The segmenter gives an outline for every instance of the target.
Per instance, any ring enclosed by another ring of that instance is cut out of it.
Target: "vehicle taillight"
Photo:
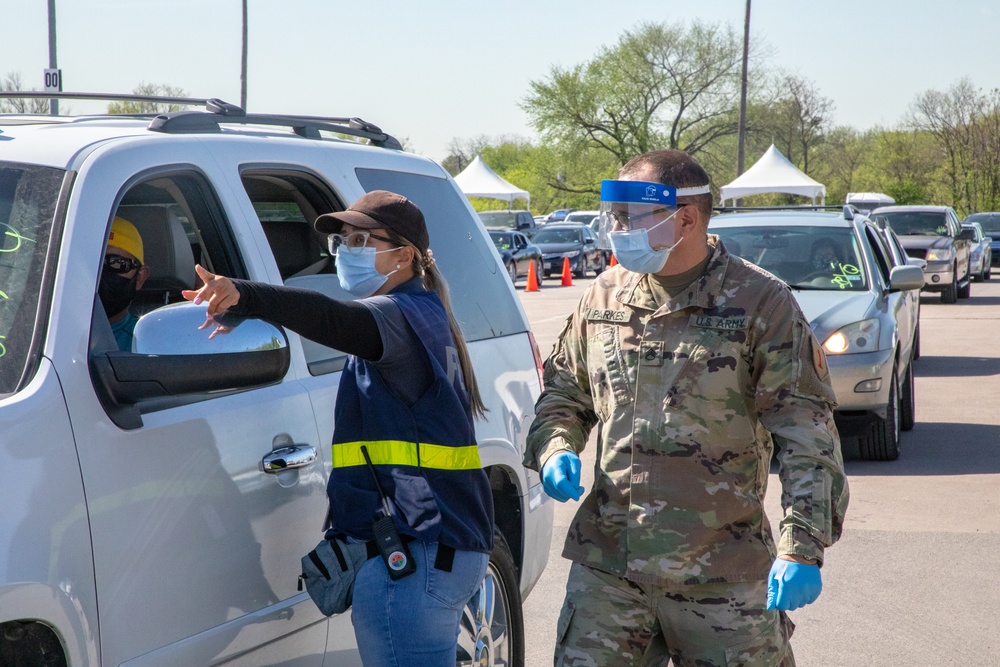
[[[535,361],[539,382],[540,390],[544,390],[543,373],[543,361],[536,341],[531,331],[528,331],[528,336]]]

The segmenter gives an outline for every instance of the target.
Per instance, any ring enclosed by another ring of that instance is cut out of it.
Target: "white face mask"
[[[342,288],[356,298],[364,298],[372,295],[386,283],[389,275],[399,270],[398,268],[388,274],[382,274],[375,268],[376,254],[395,251],[399,248],[377,251],[372,247],[365,247],[358,251],[348,252],[337,252],[335,262],[338,279]]]
[[[625,231],[610,232],[608,236],[616,259],[625,269],[638,273],[657,273],[664,267],[669,256],[673,249],[677,247],[683,238],[677,240],[672,246],[658,250],[654,250],[649,241],[648,232],[671,220],[681,209],[679,208],[662,221],[649,228],[642,228]]]

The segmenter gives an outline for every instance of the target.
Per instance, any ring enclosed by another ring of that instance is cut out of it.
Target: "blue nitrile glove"
[[[777,558],[772,565],[768,578],[767,610],[780,610],[785,611],[794,610],[814,602],[819,596],[822,590],[822,582],[819,565],[802,564]]]
[[[565,502],[569,499],[578,500],[584,491],[580,484],[581,461],[577,454],[566,450],[562,450],[550,456],[542,467],[541,476],[544,489],[549,496],[560,502]]]

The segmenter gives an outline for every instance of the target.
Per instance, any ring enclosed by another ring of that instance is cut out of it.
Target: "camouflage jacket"
[[[708,236],[713,253],[706,270],[689,288],[659,308],[652,299],[647,277],[617,267],[602,273],[570,316],[544,369],[544,387],[529,434],[525,465],[537,471],[556,450],[583,451],[592,427],[599,425],[594,489],[584,498],[568,533],[563,556],[639,583],[687,584],[765,579],[776,553],[823,558],[824,549],[840,537],[849,491],[832,410],[836,405],[825,357],[789,289],[772,275],[729,253],[715,236]],[[784,514],[776,546],[762,506],[772,454],[772,436],[777,445]]]

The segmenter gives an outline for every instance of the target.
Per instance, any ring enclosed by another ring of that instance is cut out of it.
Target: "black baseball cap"
[[[429,249],[429,238],[423,214],[415,204],[401,195],[383,190],[374,190],[365,194],[344,211],[320,215],[313,224],[318,232],[328,234],[339,233],[345,223],[360,229],[373,229],[382,228],[390,230],[415,246],[423,254]]]

